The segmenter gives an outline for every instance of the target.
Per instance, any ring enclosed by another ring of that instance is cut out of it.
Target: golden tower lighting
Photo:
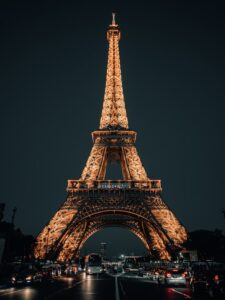
[[[57,259],[63,261],[69,260],[79,256],[80,250],[87,239],[102,228],[116,226],[127,228],[137,236],[144,244],[150,255],[158,259],[169,259],[182,248],[182,244],[187,238],[186,230],[165,203],[162,199],[161,181],[149,178],[138,154],[135,144],[137,133],[129,129],[122,84],[119,48],[119,43],[121,36],[119,27],[113,14],[112,24],[108,25],[107,38],[109,44],[105,91],[99,129],[92,133],[93,146],[79,180],[68,180],[67,193],[67,199],[39,234],[34,252],[36,257],[40,259]],[[112,162],[120,164],[123,178],[116,180],[105,180],[107,165]]]

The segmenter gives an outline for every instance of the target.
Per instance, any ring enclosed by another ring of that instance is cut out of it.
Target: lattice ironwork
[[[107,32],[107,38],[109,43],[108,58],[106,81],[105,92],[103,104],[102,114],[100,122],[100,129],[106,128],[109,126],[115,127],[120,126],[123,128],[128,128],[128,121],[126,111],[122,85],[121,72],[120,61],[119,48],[120,32],[118,24],[111,24]]]
[[[49,222],[38,235],[35,250],[35,256],[40,259],[51,258],[62,260],[69,260],[79,255],[80,250],[87,239],[100,229],[110,226],[121,226],[129,229],[142,241],[151,255],[161,259],[170,259],[175,252],[182,247],[182,243],[186,240],[188,233],[162,199],[161,192],[161,181],[149,179],[135,147],[136,132],[128,129],[128,124],[122,87],[119,52],[120,31],[114,20],[107,32],[109,47],[106,83],[102,114],[100,122],[100,128],[92,133],[93,146],[85,167],[79,180],[68,180],[67,190],[68,194],[65,202]],[[119,163],[121,166],[123,178],[119,180],[105,180],[106,169],[109,162]]]

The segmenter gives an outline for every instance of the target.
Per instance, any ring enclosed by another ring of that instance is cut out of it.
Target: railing
[[[161,180],[148,180],[144,181],[122,180],[98,180],[92,181],[72,180],[68,180],[68,183],[67,190],[97,190],[113,190],[111,189],[118,190],[116,189],[122,190],[133,189],[159,191],[161,190]]]

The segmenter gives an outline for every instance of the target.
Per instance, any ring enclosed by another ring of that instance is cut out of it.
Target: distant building
[[[103,260],[106,256],[106,253],[107,243],[103,242],[101,242],[100,245],[100,252],[102,256]]]
[[[185,249],[181,251],[181,254],[184,261],[198,261],[198,257],[197,250],[187,250]]]

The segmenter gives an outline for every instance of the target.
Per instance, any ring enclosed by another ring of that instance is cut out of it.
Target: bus
[[[85,270],[87,275],[95,274],[99,274],[102,273],[102,259],[101,255],[95,253],[91,253],[85,257]]]

